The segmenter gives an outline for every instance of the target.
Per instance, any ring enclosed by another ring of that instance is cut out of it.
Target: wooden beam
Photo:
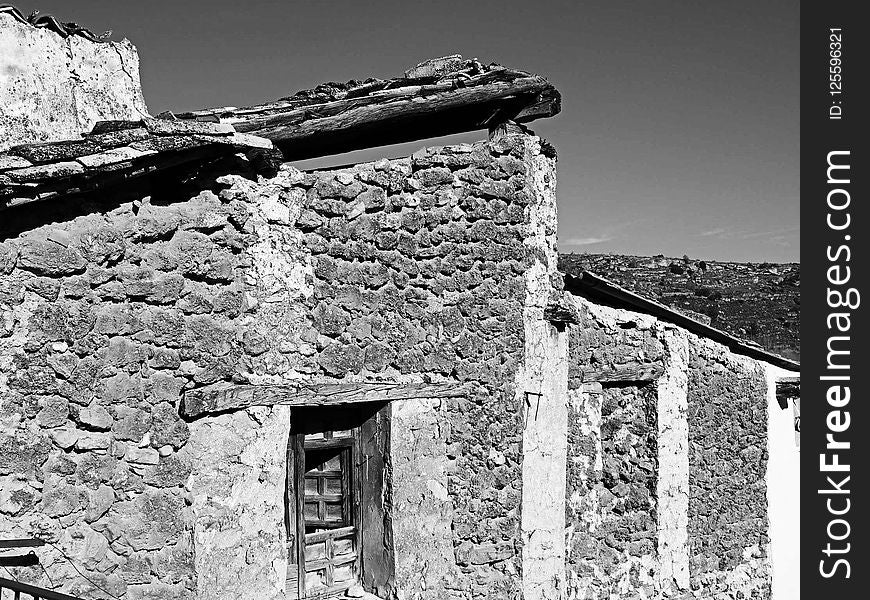
[[[646,383],[657,380],[664,372],[663,366],[656,363],[627,363],[597,367],[583,367],[579,369],[582,382],[621,383],[639,382]]]
[[[224,108],[176,114],[177,118],[184,120],[218,121],[232,124],[236,130],[271,139],[284,154],[285,160],[299,160],[373,147],[477,130],[486,130],[508,120],[524,123],[558,114],[561,109],[561,95],[544,77],[495,65],[485,66],[467,61],[469,68],[454,72],[443,73],[436,77],[380,80],[337,91],[327,85],[328,93],[316,88],[279,101],[246,108]]]
[[[33,538],[19,538],[17,539],[0,539],[0,549],[9,549],[29,547],[39,547],[45,545],[45,541]]]
[[[30,551],[25,554],[9,555],[0,555],[0,567],[24,567],[35,566],[40,564],[38,556],[33,551]]]
[[[253,406],[285,405],[299,407],[331,406],[364,402],[382,402],[418,398],[441,398],[463,396],[470,391],[466,384],[450,383],[323,383],[302,382],[293,384],[271,385],[217,385],[186,391],[182,405],[182,415],[193,418],[208,414],[242,409]]]
[[[776,380],[776,397],[781,409],[786,409],[790,400],[795,400],[799,401],[800,397],[800,377],[787,377]]]
[[[514,120],[518,122],[531,120],[522,116],[523,109],[538,104],[549,83],[541,77],[527,77],[511,81],[496,81],[478,86],[452,89],[426,94],[425,90],[394,97],[369,97],[353,99],[261,117],[255,117],[234,123],[236,130],[271,139],[284,154],[286,160],[297,160],[422,139],[489,128],[497,121]]]

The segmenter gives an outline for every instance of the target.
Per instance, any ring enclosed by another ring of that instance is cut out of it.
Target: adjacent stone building
[[[567,481],[567,557],[568,598],[642,597],[768,598],[773,584],[777,598],[790,598],[796,563],[793,559],[799,538],[795,526],[799,468],[790,410],[783,412],[776,381],[796,375],[797,366],[655,302],[642,298],[588,272],[581,278],[565,277],[578,322],[569,326],[568,460]]]
[[[329,84],[266,105],[150,117],[144,108],[131,44],[100,41],[82,29],[32,23],[13,9],[1,8],[0,33],[4,70],[37,87],[40,100],[21,114],[30,92],[17,85],[0,85],[0,158],[0,539],[35,539],[35,564],[9,567],[16,579],[84,598],[282,598],[362,596],[405,599],[770,598],[771,541],[766,480],[774,420],[791,425],[790,416],[771,407],[776,378],[798,366],[665,309],[634,304],[593,276],[564,279],[556,269],[556,158],[552,146],[519,124],[558,113],[559,94],[541,77],[456,56],[426,61],[397,79]],[[482,142],[427,148],[406,157],[305,173],[288,161],[362,147],[478,129],[490,132]],[[76,113],[52,129],[47,115],[70,100],[59,92],[69,64],[41,84],[32,55],[34,44],[51,57],[74,47],[93,73],[99,104],[77,95]],[[123,70],[99,59],[113,45]]]

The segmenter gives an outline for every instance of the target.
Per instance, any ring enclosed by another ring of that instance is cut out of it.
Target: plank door
[[[299,540],[288,554],[296,556],[295,568],[288,568],[287,592],[297,598],[324,598],[337,597],[359,581],[359,548],[360,530],[357,513],[358,447],[357,429],[330,430],[296,434],[294,442],[295,520],[295,540]]]

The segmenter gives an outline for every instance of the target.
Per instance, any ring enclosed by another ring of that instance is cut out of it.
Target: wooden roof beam
[[[284,154],[286,160],[298,160],[464,132],[491,129],[509,120],[524,123],[558,114],[561,109],[561,95],[544,77],[493,64],[485,66],[475,60],[464,61],[458,56],[429,60],[406,72],[404,77],[386,80],[374,79],[344,84],[326,84],[271,103],[244,108],[219,108],[172,115],[178,119],[212,121],[232,124],[236,130],[271,139]]]

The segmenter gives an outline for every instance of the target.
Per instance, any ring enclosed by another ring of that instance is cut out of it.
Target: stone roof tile
[[[0,172],[7,171],[5,170],[22,168],[32,166],[32,163],[26,159],[22,157],[11,155],[6,155],[0,154]]]
[[[131,129],[140,128],[145,124],[140,120],[136,121],[110,120],[96,122],[90,134],[91,135],[110,133]]]
[[[39,165],[6,171],[4,174],[10,178],[13,182],[25,183],[32,182],[36,183],[48,180],[64,178],[84,172],[83,165],[75,161],[62,161],[60,162]]]
[[[0,153],[0,210],[31,202],[88,191],[179,165],[190,164],[238,153],[268,153],[267,160],[252,161],[254,168],[270,168],[277,160],[276,151],[269,140],[252,135],[236,133],[232,125],[207,122],[148,119],[143,121],[112,121],[99,123],[81,139],[47,143],[19,145]]]
[[[196,134],[222,136],[228,136],[234,134],[235,130],[231,124],[224,124],[213,122],[189,120],[157,119],[147,119],[145,122],[146,127],[150,133],[157,135],[192,135]]]
[[[90,141],[80,140],[66,140],[59,142],[41,143],[20,145],[9,148],[6,152],[11,155],[22,157],[37,165],[71,160],[81,155],[93,153],[99,150],[98,146]]]
[[[7,14],[22,23],[38,28],[50,30],[65,38],[74,35],[82,37],[91,41],[103,43],[108,41],[112,32],[108,31],[98,36],[88,29],[73,22],[62,22],[51,15],[40,15],[38,10],[32,12],[27,18],[14,6],[6,4],[0,4],[0,14]]]
[[[76,160],[84,166],[88,168],[94,168],[106,166],[128,161],[152,154],[157,154],[155,150],[140,150],[130,147],[120,147],[111,149],[104,152],[78,157]]]

